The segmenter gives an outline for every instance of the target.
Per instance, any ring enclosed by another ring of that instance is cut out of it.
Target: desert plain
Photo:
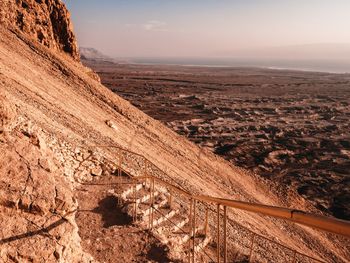
[[[119,64],[108,61],[90,60],[82,61],[97,72],[101,78],[103,84],[152,117],[166,124],[168,127],[199,145],[207,148],[237,165],[253,171],[275,182],[294,189],[321,210],[338,218],[350,220],[350,74],[333,74],[329,73],[251,68],[205,67],[162,65]]]

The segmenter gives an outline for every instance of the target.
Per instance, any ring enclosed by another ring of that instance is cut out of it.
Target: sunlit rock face
[[[72,56],[74,59],[79,60],[79,54],[78,47],[75,35],[73,31],[70,15],[64,4],[59,0],[2,0],[0,3],[0,22],[5,25],[21,31],[50,49],[62,51]]]

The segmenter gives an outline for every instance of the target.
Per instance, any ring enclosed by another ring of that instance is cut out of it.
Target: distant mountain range
[[[114,59],[106,55],[94,48],[86,47],[80,47],[80,51],[81,59],[94,60],[112,60]]]
[[[79,52],[80,50],[81,59],[84,60],[99,61],[103,61],[115,63],[130,63],[132,62],[127,59],[114,58],[104,54],[104,53],[94,48],[88,47],[80,47]]]
[[[350,43],[321,43],[319,44],[311,44],[271,47],[252,49],[242,49],[229,52],[225,52],[215,57],[145,57],[123,58],[114,58],[106,55],[94,48],[82,47],[80,50],[82,60],[102,61],[106,61],[114,63],[141,64],[176,65],[215,66],[234,67],[258,67],[280,69],[285,69],[343,73],[350,73]]]

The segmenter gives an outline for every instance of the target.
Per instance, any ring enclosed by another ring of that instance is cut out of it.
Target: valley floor
[[[339,218],[350,219],[350,133],[350,76],[324,73],[254,69],[186,67],[175,66],[123,65],[106,62],[86,61],[84,62],[98,72],[104,84],[119,95],[128,100],[147,114],[163,122],[175,131],[187,137],[194,142],[226,158],[236,165],[253,170],[257,173],[286,185],[290,185],[320,209]]]

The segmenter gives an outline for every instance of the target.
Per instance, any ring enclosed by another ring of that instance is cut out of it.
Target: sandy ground
[[[84,61],[98,72],[106,86],[131,102],[140,109],[166,124],[175,131],[237,165],[251,170],[283,185],[290,185],[321,210],[343,219],[350,219],[350,107],[350,76],[320,73],[255,69],[219,68],[203,68],[172,66],[119,65],[108,63]]]

